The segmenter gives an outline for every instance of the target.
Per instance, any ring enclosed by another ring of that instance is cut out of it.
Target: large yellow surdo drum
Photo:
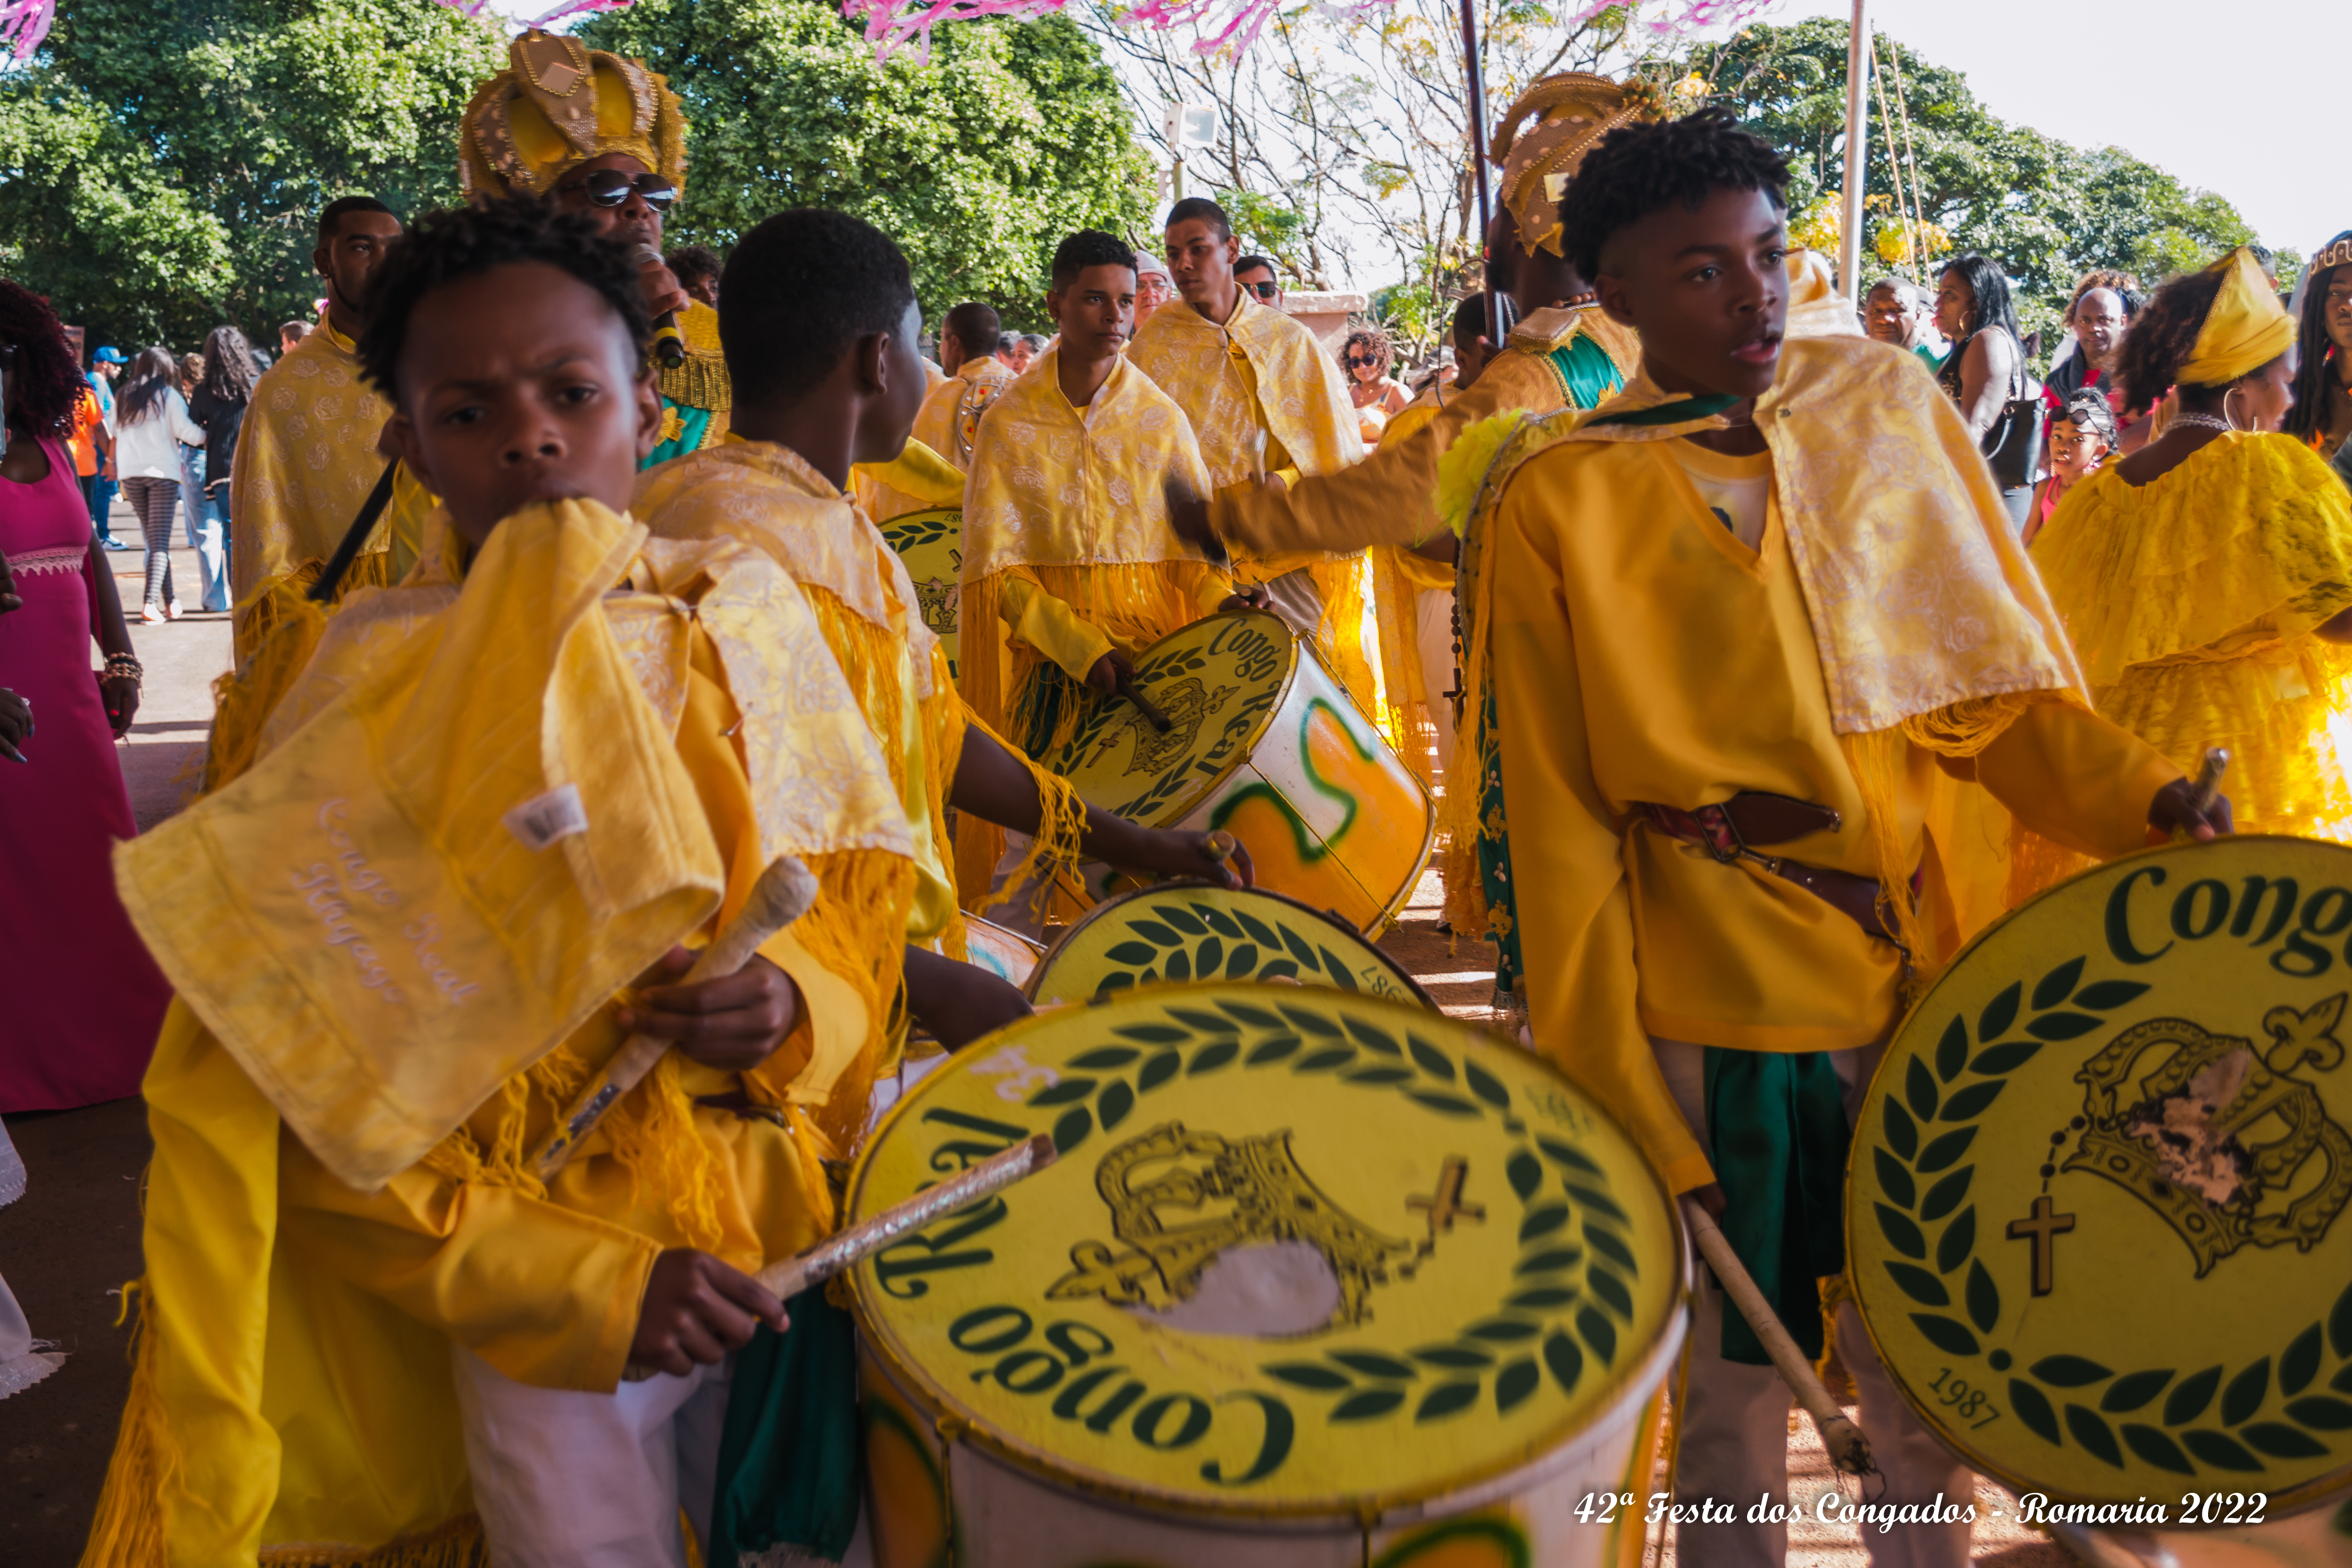
[[[1641,1547],[1640,1510],[1579,1506],[1605,1493],[1647,1492],[1658,1405],[1684,1331],[1682,1245],[1670,1203],[1630,1139],[1589,1100],[1535,1058],[1441,1015],[1344,992],[1265,985],[1166,986],[1036,1016],[950,1058],[893,1110],[852,1177],[851,1209],[867,1215],[1023,1138],[1050,1131],[1063,1156],[1047,1171],[879,1253],[853,1276],[867,1357],[865,1415],[877,1563],[973,1568],[1486,1568],[1633,1563]]]
[[[1259,610],[1212,616],[1154,643],[1136,660],[1139,687],[1173,723],[1163,734],[1126,701],[1097,703],[1053,768],[1070,779],[1088,802],[1153,827],[1231,830],[1249,850],[1258,884],[1334,913],[1361,931],[1378,934],[1409,897],[1433,844],[1434,811],[1429,795],[1318,658],[1276,616]]]
[[[1855,1132],[1850,1173],[1849,1255],[1860,1311],[1895,1383],[1925,1422],[1962,1458],[2011,1489],[2063,1505],[2163,1505],[2166,1525],[2204,1527],[2166,1543],[2183,1563],[2352,1562],[2352,1531],[2308,1558],[2279,1544],[2284,1536],[2333,1534],[2326,1510],[2352,1486],[2352,850],[2315,841],[2252,837],[2154,851],[2087,872],[2030,902],[1980,936],[1931,987],[1890,1047]]]
[[[959,616],[961,569],[961,510],[956,507],[904,513],[877,525],[887,542],[899,555],[916,591],[921,620],[941,641],[953,674],[960,662]]]
[[[1233,890],[1205,883],[1163,883],[1118,895],[1095,907],[1061,935],[1028,976],[1024,990],[1039,1005],[1090,1001],[1131,986],[1211,980],[1280,983],[1349,990],[1427,1006],[1430,1001],[1416,982],[1386,953],[1339,921],[1293,899],[1261,889]]]

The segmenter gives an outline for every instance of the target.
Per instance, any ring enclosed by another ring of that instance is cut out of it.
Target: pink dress
[[[91,525],[67,450],[58,442],[42,440],[50,474],[31,485],[0,479],[0,552],[8,558],[23,607],[0,616],[0,683],[30,701],[36,731],[22,746],[26,765],[0,759],[0,1114],[76,1107],[137,1094],[170,996],[170,987],[140,941],[114,891],[111,846],[137,830],[92,666],[91,640],[96,598],[87,570]]]

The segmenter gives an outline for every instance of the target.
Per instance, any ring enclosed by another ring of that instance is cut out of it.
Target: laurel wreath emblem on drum
[[[2027,998],[2021,981],[2005,987],[1978,1015],[1973,1043],[1966,1016],[1954,1016],[1928,1061],[1915,1056],[1884,1100],[1885,1146],[1873,1148],[1874,1172],[1884,1199],[1872,1205],[1879,1232],[1900,1258],[1882,1265],[1904,1294],[1925,1309],[1910,1318],[1926,1340],[1953,1355],[1979,1356],[1997,1373],[2012,1370],[2007,1350],[1985,1351],[1978,1337],[1998,1328],[2005,1303],[1978,1253],[1977,1209],[1968,1199],[1976,1166],[1963,1163],[1983,1114],[2001,1094],[2009,1078],[2049,1043],[2075,1039],[2103,1026],[2103,1015],[2138,998],[2148,986],[2114,978],[2081,984],[2086,959],[2077,955],[2043,974]],[[2331,1350],[2336,1365],[2326,1387],[2352,1396],[2352,1287],[2346,1289],[2323,1323],[2315,1321],[2278,1350],[2233,1371],[2227,1362],[2182,1375],[2172,1367],[2119,1373],[2087,1356],[2048,1354],[2008,1378],[2007,1392],[2019,1418],[2045,1442],[2063,1447],[2069,1436],[2087,1453],[2115,1468],[2125,1468],[2124,1447],[2150,1466],[2192,1478],[2208,1469],[2257,1475],[2267,1469],[2262,1455],[2283,1459],[2325,1458],[2332,1449],[2317,1434],[2352,1431],[2352,1403],[2315,1390]],[[2030,999],[2021,1038],[2006,1040]]]
[[[1291,1387],[1336,1397],[1326,1419],[1343,1424],[1388,1416],[1411,1405],[1413,1422],[1425,1423],[1465,1411],[1490,1393],[1498,1415],[1510,1413],[1534,1394],[1548,1373],[1564,1394],[1574,1393],[1590,1357],[1612,1367],[1635,1307],[1627,1279],[1640,1270],[1625,1232],[1632,1223],[1600,1165],[1571,1144],[1529,1129],[1508,1087],[1469,1058],[1455,1058],[1408,1028],[1398,1034],[1365,1020],[1275,1003],[1263,1007],[1218,998],[1202,1006],[1169,1005],[1164,1022],[1115,1026],[1109,1032],[1129,1043],[1098,1047],[1071,1058],[1071,1076],[1027,1098],[1032,1108],[1066,1107],[1052,1133],[1065,1156],[1094,1133],[1118,1129],[1150,1093],[1176,1079],[1227,1070],[1324,1075],[1370,1092],[1398,1092],[1445,1118],[1496,1121],[1518,1142],[1502,1172],[1521,1205],[1513,1283],[1494,1308],[1444,1337],[1398,1355],[1357,1349],[1329,1349],[1320,1359],[1272,1362],[1259,1370]]]
[[[1097,986],[1096,996],[1160,981],[1288,979],[1351,991],[1361,990],[1345,956],[1333,951],[1328,939],[1313,941],[1276,914],[1262,918],[1242,910],[1222,910],[1198,900],[1181,905],[1171,900],[1131,913],[1124,923],[1131,938],[1108,947],[1103,956],[1113,964]]]

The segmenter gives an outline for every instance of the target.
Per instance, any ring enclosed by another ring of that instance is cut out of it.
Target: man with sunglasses
[[[1165,221],[1165,257],[1181,300],[1163,307],[1134,332],[1129,358],[1183,409],[1195,433],[1214,489],[1221,495],[1339,472],[1363,457],[1356,416],[1337,365],[1307,328],[1241,285],[1235,275],[1241,250],[1226,213],[1214,201],[1192,196],[1175,204]],[[1314,637],[1318,650],[1367,711],[1374,709],[1374,681],[1360,631],[1365,598],[1361,552],[1336,553],[1315,550],[1270,554],[1234,553],[1234,576],[1237,587],[1264,585],[1272,608],[1302,635]]]
[[[377,442],[391,408],[361,377],[354,345],[376,270],[404,234],[401,219],[373,195],[346,195],[320,210],[312,261],[328,305],[317,326],[285,353],[255,384],[231,470],[231,576],[234,651],[241,663],[311,584],[363,510],[387,467]],[[404,469],[396,469],[390,499],[365,547],[341,579],[341,591],[397,581],[413,563],[433,498]]]
[[[683,195],[686,127],[678,98],[645,64],[533,29],[511,43],[509,67],[476,89],[463,120],[460,178],[469,195],[548,195],[559,207],[586,216],[640,257],[639,283],[646,308],[657,321],[673,315],[685,357],[658,368],[664,416],[660,440],[640,466],[646,468],[722,441],[731,423],[732,391],[719,339],[718,310],[688,294],[662,258],[664,222]]]
[[[1238,285],[1260,302],[1276,310],[1286,310],[1286,294],[1279,282],[1277,267],[1271,258],[1257,255],[1244,256],[1234,265],[1234,279]]]

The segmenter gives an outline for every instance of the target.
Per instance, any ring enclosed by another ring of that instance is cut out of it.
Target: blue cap
[[[101,346],[94,352],[92,358],[94,362],[114,364],[127,364],[127,357],[117,349],[111,346]]]

